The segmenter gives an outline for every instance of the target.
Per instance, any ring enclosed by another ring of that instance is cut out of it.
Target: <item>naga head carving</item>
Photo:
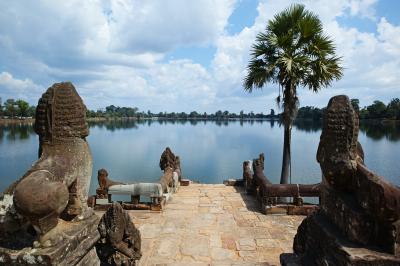
[[[72,83],[70,82],[54,83],[42,96],[39,100],[36,112],[36,119],[34,127],[35,132],[39,135],[41,141],[52,143],[55,140],[64,140],[74,138],[85,138],[89,133],[89,129],[86,120],[86,107],[83,102]]]
[[[360,148],[357,139],[358,138],[359,124],[358,116],[354,110],[349,99],[346,95],[339,95],[331,98],[324,115],[323,126],[317,153],[317,160],[320,164],[321,169],[324,176],[329,185],[338,189],[351,190],[353,181],[357,168],[357,161],[361,159]]]
[[[259,158],[253,160],[253,169],[260,168],[262,169],[260,170],[264,170],[264,164],[265,158],[264,153],[260,153],[262,154],[259,154]]]
[[[169,147],[167,147],[164,151],[161,156],[159,165],[161,169],[162,170],[164,171],[165,169],[170,168],[175,169],[177,166],[176,157]],[[179,164],[180,164],[180,160],[178,159],[179,160]],[[180,165],[179,166],[180,168]]]

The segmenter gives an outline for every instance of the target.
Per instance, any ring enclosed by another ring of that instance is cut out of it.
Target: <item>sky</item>
[[[251,93],[245,92],[242,85],[250,55],[251,47],[258,33],[264,31],[268,21],[277,13],[294,3],[301,3],[318,15],[323,23],[325,33],[333,39],[344,68],[344,77],[316,94],[304,88],[297,88],[301,106],[326,106],[330,97],[340,94],[359,99],[361,106],[370,105],[375,99],[387,103],[393,98],[400,96],[400,0],[306,0],[302,1],[276,0],[154,0],[73,0],[65,1],[43,0],[2,0],[0,4],[0,96],[4,102],[7,98],[22,99],[36,105],[41,94],[55,82],[71,81],[89,109],[97,110],[109,105],[137,107],[142,111],[166,112],[213,112],[221,110],[269,113],[271,108],[278,110],[275,102],[278,92],[277,84],[268,84],[261,90],[256,90]]]

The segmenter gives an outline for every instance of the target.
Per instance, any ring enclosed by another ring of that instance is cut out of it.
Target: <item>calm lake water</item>
[[[265,173],[272,182],[279,183],[283,141],[283,128],[275,121],[226,121],[222,122],[208,121],[110,121],[112,122],[90,123],[90,134],[87,139],[93,155],[94,165],[90,193],[94,195],[97,184],[97,169],[106,167],[112,179],[128,182],[143,181],[156,181],[162,175],[158,165],[160,156],[165,147],[169,146],[175,154],[180,155],[183,174],[187,178],[205,183],[221,183],[225,179],[242,177],[242,161],[249,159],[256,158],[260,152],[265,153]],[[400,123],[362,123],[359,138],[365,153],[365,159],[367,166],[391,182],[400,185]],[[4,190],[10,183],[22,176],[37,158],[38,138],[30,125],[0,125],[0,191]],[[295,125],[292,132],[292,183],[312,183],[319,182],[321,178],[320,168],[315,158],[321,132],[321,124],[304,121]]]

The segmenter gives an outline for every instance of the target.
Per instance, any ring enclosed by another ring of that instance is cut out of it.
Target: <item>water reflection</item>
[[[165,119],[153,120],[151,119],[147,120],[125,119],[121,120],[114,120],[92,121],[87,122],[91,128],[92,127],[105,128],[112,131],[118,129],[123,129],[136,128],[142,125],[150,126],[155,123],[159,125],[169,125],[167,124],[176,125],[184,125],[188,124],[194,126],[200,124],[204,125],[208,123],[214,124],[218,126],[228,126],[233,123],[239,123],[240,126],[257,124],[270,124],[272,129],[275,123],[281,123],[277,121],[261,120],[262,119],[247,120],[217,120],[195,119]]]
[[[123,129],[137,129],[138,125],[137,121],[131,120],[107,120],[103,121],[89,121],[88,124],[90,128],[92,127],[96,127],[101,129],[104,128],[108,130],[114,132],[112,131]]]
[[[294,125],[298,130],[308,132],[316,132],[321,130],[322,128],[322,121],[306,120],[296,120],[294,123]]]
[[[392,142],[395,142],[400,140],[400,122],[392,121],[382,121],[384,122],[376,121],[366,121],[360,124],[360,131],[365,133],[368,137],[374,140],[380,140],[384,138]]]
[[[125,120],[115,120],[93,121],[88,121],[89,127],[103,129],[103,128],[112,132],[116,130],[127,129],[137,129],[141,126],[150,126],[155,123],[162,125],[183,125],[190,124],[191,126],[195,126],[200,123],[204,125],[208,123],[214,124],[219,127],[223,126],[226,127],[232,124],[238,123],[242,127],[247,125],[262,124],[268,125],[272,130],[276,123],[280,128],[283,124],[279,121],[269,120],[216,120],[212,121],[200,119],[194,120],[174,120],[170,119],[164,120],[133,120],[127,119]],[[374,140],[379,140],[386,139],[392,142],[396,142],[400,140],[400,121],[360,121],[360,132],[366,134],[366,136]],[[12,124],[0,125],[0,141],[6,139],[10,141],[25,140],[34,135],[33,124],[26,124],[21,123],[17,124]],[[294,123],[294,127],[299,131],[303,131],[308,133],[317,132],[322,129],[322,121],[304,120],[296,120]]]
[[[275,183],[279,181],[282,156],[283,132],[282,124],[278,121],[254,120],[221,120],[217,121],[191,120],[111,120],[107,121],[89,122],[90,134],[87,139],[93,154],[94,170],[90,190],[94,193],[97,184],[96,169],[107,168],[112,178],[128,182],[139,180],[153,181],[158,179],[161,173],[158,167],[159,156],[166,146],[170,146],[177,154],[181,155],[183,173],[186,177],[206,183],[219,183],[228,178],[239,178],[242,174],[242,161],[256,157],[261,151],[266,154],[265,172],[269,179]],[[400,148],[400,123],[361,122],[359,141],[363,146],[366,156],[366,165],[395,184],[400,184],[398,157]],[[25,173],[37,158],[38,138],[30,124],[10,124],[0,126],[0,191]],[[310,121],[295,121],[292,137],[292,163],[293,183],[317,183],[321,178],[320,168],[315,158],[321,130],[321,123]]]
[[[4,140],[11,141],[21,140],[25,140],[29,139],[30,136],[35,134],[32,124],[22,124],[17,123],[19,124],[12,124],[0,125],[0,143]]]

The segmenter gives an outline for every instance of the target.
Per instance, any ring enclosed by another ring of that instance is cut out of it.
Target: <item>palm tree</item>
[[[246,91],[252,92],[253,88],[262,89],[267,82],[278,84],[279,90],[277,102],[283,109],[282,117],[284,125],[284,141],[281,178],[281,184],[287,184],[291,160],[290,149],[292,124],[296,115],[299,101],[297,95],[297,87],[305,87],[317,93],[321,88],[329,86],[334,79],[339,80],[342,75],[341,58],[335,55],[335,47],[331,39],[323,33],[322,24],[317,15],[305,9],[304,5],[294,4],[277,14],[268,23],[265,31],[258,34],[256,38],[256,43],[252,46],[251,57],[247,67],[247,74],[243,82]]]

